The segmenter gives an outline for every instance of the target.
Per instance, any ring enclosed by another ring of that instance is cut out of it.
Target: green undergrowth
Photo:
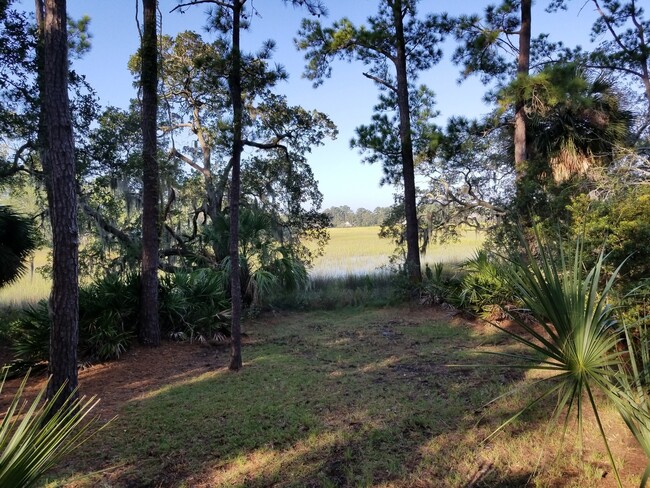
[[[337,276],[317,276],[310,278],[308,287],[304,290],[299,292],[279,292],[273,295],[269,301],[273,308],[284,310],[335,310],[350,307],[381,307],[403,303],[406,288],[401,282],[406,280],[396,273],[384,272],[374,272],[365,274],[353,274]]]
[[[477,352],[516,352],[518,346],[492,327],[453,321],[445,311],[402,308],[385,309],[347,309],[262,317],[245,325],[248,337],[244,350],[244,368],[238,373],[228,373],[226,352],[219,352],[224,367],[152,390],[120,407],[119,418],[50,478],[47,487],[64,486],[87,487],[264,487],[513,486],[595,486],[609,472],[603,448],[588,448],[581,454],[572,433],[565,441],[547,428],[552,406],[546,403],[528,412],[487,443],[481,442],[524,404],[531,393],[526,387],[487,406],[488,402],[508,390],[531,383],[528,372],[470,365],[477,364],[493,365],[502,358]],[[629,482],[641,473],[627,473],[623,463],[621,471]],[[596,429],[586,429],[586,439],[598,439]]]

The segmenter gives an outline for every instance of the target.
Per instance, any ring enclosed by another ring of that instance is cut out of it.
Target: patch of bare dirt
[[[211,347],[197,343],[165,342],[158,348],[150,348],[135,346],[121,356],[120,360],[92,365],[79,371],[79,383],[81,394],[88,396],[96,396],[102,400],[96,409],[96,413],[106,420],[115,416],[124,404],[145,394],[173,382],[192,377],[227,366],[229,351],[227,347]],[[22,376],[8,381],[0,397],[0,412],[4,413],[11,398],[22,380]],[[46,381],[46,374],[42,372],[33,376],[29,382],[25,394],[26,398],[33,398]]]

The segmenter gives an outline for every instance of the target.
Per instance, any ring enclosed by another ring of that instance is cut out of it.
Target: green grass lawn
[[[333,228],[329,230],[331,238],[324,251],[324,255],[315,260],[311,274],[315,277],[339,277],[349,274],[361,274],[374,272],[380,267],[388,264],[390,256],[394,253],[395,245],[390,239],[382,239],[378,237],[380,227],[355,227],[351,228]],[[483,244],[483,236],[472,231],[466,231],[458,242],[452,242],[447,244],[430,246],[422,260],[422,264],[441,262],[458,262],[470,257]]]
[[[487,402],[506,391],[533,382],[526,372],[465,364],[495,364],[496,356],[475,354],[492,351],[509,352],[516,347],[492,327],[469,324],[441,310],[400,308],[376,309],[350,308],[333,312],[324,311],[268,317],[246,324],[248,339],[243,351],[245,366],[238,374],[227,371],[227,349],[214,350],[216,366],[201,373],[169,380],[165,387],[145,388],[119,407],[119,417],[71,458],[46,486],[109,487],[514,487],[526,486],[609,487],[612,476],[595,427],[587,420],[584,453],[579,452],[572,424],[563,444],[559,432],[546,429],[552,406],[542,404],[487,443],[482,441],[530,398],[524,389],[486,406]],[[623,426],[616,423],[616,416],[605,407],[605,422],[617,435],[613,448],[630,450]],[[641,472],[621,463],[625,486],[634,486]],[[138,378],[137,365],[123,381],[146,385],[148,378]]]

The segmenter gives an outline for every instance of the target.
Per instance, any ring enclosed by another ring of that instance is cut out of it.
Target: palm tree
[[[545,173],[541,175],[551,179],[556,183],[561,183],[575,176],[585,176],[593,167],[605,166],[613,160],[618,150],[629,143],[632,123],[632,114],[623,108],[622,98],[612,80],[600,75],[592,78],[576,64],[563,64],[550,67],[531,78],[528,93],[529,132],[531,156],[540,163],[539,168]]]
[[[18,214],[8,207],[4,206],[0,206],[0,287],[10,283],[19,278],[26,269],[25,262],[26,258],[36,249],[37,245],[35,230],[33,223],[29,218]]]
[[[239,218],[239,270],[242,295],[246,301],[253,305],[258,305],[275,289],[295,290],[307,287],[308,275],[305,265],[299,258],[290,244],[283,228],[270,214],[254,206],[241,206]],[[204,235],[210,246],[223,255],[228,248],[230,231],[228,214],[220,214],[218,219],[204,229]],[[223,261],[228,267],[231,261],[227,258]]]

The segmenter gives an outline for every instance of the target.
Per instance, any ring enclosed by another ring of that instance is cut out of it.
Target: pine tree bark
[[[60,387],[65,393],[59,399],[57,408],[67,396],[72,395],[77,386],[78,300],[78,238],[76,192],[75,187],[76,178],[73,131],[68,93],[68,54],[66,0],[45,0],[43,59],[43,110],[46,134],[45,168],[49,168],[49,178],[51,187],[49,203],[53,237],[53,284],[50,299],[51,327],[49,372],[51,376],[46,395],[51,398]]]
[[[36,83],[39,93],[39,111],[38,126],[36,140],[36,146],[43,169],[43,175],[47,198],[48,203],[52,200],[51,191],[51,173],[47,156],[47,130],[45,116],[44,99],[45,95],[44,68],[44,53],[45,9],[44,0],[35,0],[35,10],[37,39],[35,56],[36,74]]]
[[[410,281],[416,284],[421,282],[421,267],[419,249],[419,228],[417,214],[413,150],[410,115],[410,107],[408,87],[408,81],[402,7],[402,0],[395,0],[389,3],[392,9],[396,35],[396,63],[397,91],[399,115],[399,130],[404,188],[404,203],[406,218],[406,238],[407,246],[406,269]]]
[[[158,98],[157,94],[158,64],[156,13],[157,0],[143,0],[143,10],[144,24],[141,51],[142,115],[143,165],[143,204],[142,227],[141,299],[139,339],[142,344],[153,346],[160,346],[160,332],[158,306],[159,229],[159,171],[157,159],[157,142],[156,138]]]
[[[528,157],[526,134],[526,124],[525,101],[522,94],[520,94],[515,105],[515,123],[514,138],[515,166],[517,186],[521,187],[527,171],[526,164]],[[517,76],[520,81],[529,75],[531,32],[531,6],[532,0],[521,0],[521,23],[519,35],[519,47],[517,71]],[[522,188],[518,188],[520,192]]]
[[[231,186],[229,200],[230,222],[230,239],[229,244],[231,271],[231,298],[232,302],[231,319],[231,353],[229,369],[237,372],[242,366],[241,339],[241,325],[242,305],[239,258],[239,223],[241,155],[243,146],[242,139],[243,107],[241,81],[240,21],[241,13],[245,0],[233,0],[232,49],[232,63],[228,81],[231,94],[233,109],[233,134]]]

